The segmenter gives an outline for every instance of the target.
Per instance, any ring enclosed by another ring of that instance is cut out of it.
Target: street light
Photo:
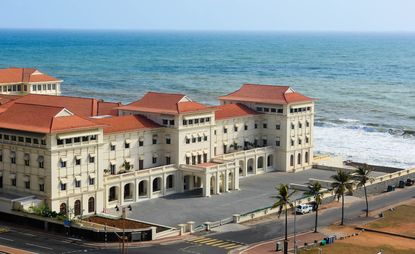
[[[129,211],[132,211],[132,207],[133,206],[129,205],[126,207],[122,207],[122,226],[123,231],[122,238],[121,237],[122,243],[121,254],[126,254],[125,243],[125,221],[127,216],[126,215],[126,209],[128,208]],[[118,212],[120,209],[121,208],[117,206],[119,205],[116,205],[115,210]],[[120,238],[118,235],[117,236]]]

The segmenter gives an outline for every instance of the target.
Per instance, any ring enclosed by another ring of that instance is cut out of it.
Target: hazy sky
[[[269,30],[310,31],[415,31],[415,0],[269,0],[124,0],[0,0],[0,28],[31,28],[120,29],[203,30]]]

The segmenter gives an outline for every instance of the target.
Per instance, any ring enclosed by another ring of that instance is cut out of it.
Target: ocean
[[[178,92],[187,94],[194,100],[208,104],[217,104],[217,97],[235,90],[245,83],[255,83],[289,85],[299,92],[318,99],[316,103],[315,152],[343,155],[345,159],[398,167],[415,167],[415,34],[381,33],[288,33],[266,32],[209,32],[113,31],[0,30],[0,68],[11,67],[33,67],[64,80],[62,91],[64,95],[91,97],[127,103],[137,99],[148,91]]]

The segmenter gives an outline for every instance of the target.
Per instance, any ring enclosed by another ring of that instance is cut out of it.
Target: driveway
[[[328,180],[335,172],[316,169],[311,169],[304,171],[295,173],[275,172],[252,176],[240,179],[240,190],[209,197],[201,197],[201,191],[195,191],[171,195],[163,197],[136,203],[132,205],[133,209],[128,213],[128,217],[134,219],[164,225],[176,227],[179,223],[185,223],[189,221],[195,221],[196,226],[208,221],[216,221],[230,217],[236,213],[241,214],[265,207],[271,206],[275,200],[272,196],[276,195],[275,186],[284,183],[290,183],[307,184],[309,178],[323,179]],[[294,194],[299,197],[301,192]]]

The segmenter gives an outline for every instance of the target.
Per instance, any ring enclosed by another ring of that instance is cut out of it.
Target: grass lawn
[[[322,254],[351,254],[349,253],[356,254],[375,254],[382,249],[384,253],[403,254],[413,254],[415,249],[409,250],[396,249],[391,246],[387,245],[383,245],[378,247],[367,247],[358,245],[354,245],[349,243],[335,242],[335,244],[330,245],[322,247]],[[319,250],[317,248],[309,250],[302,250],[297,253],[301,254],[320,254]]]
[[[415,236],[415,206],[405,205],[397,207],[392,211],[388,210],[389,211],[384,212],[384,217],[366,225],[367,229],[368,228],[384,231],[410,235],[411,236]]]

